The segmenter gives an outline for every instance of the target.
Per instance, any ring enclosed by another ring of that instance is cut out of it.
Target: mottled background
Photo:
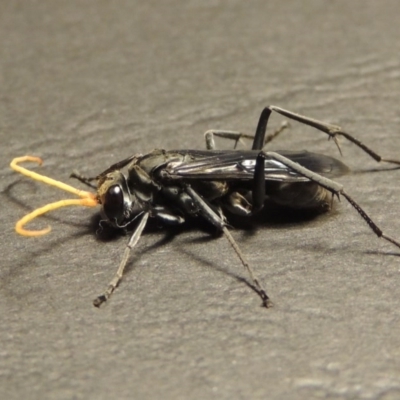
[[[0,17],[0,69],[1,207],[2,211],[1,258],[0,396],[5,399],[126,399],[302,399],[327,398],[398,399],[400,395],[400,265],[399,250],[377,238],[344,200],[331,213],[309,221],[286,218],[237,226],[233,233],[276,304],[272,310],[261,309],[259,297],[240,279],[248,279],[226,240],[194,225],[173,237],[155,226],[142,237],[124,280],[111,301],[99,311],[90,302],[103,290],[114,273],[128,238],[118,235],[106,240],[96,237],[96,213],[92,210],[70,208],[56,212],[31,224],[36,228],[51,224],[54,231],[44,238],[27,239],[14,234],[14,222],[33,208],[67,195],[13,173],[7,165],[13,157],[30,153],[46,160],[40,171],[66,182],[73,168],[92,176],[126,156],[159,148],[204,148],[203,131],[215,127],[253,132],[263,105],[274,104],[343,126],[384,155],[400,158],[400,3],[396,1],[225,1],[219,0],[117,1],[43,1],[3,1]],[[390,235],[400,238],[399,170],[378,165],[351,144],[343,144],[344,159],[355,173],[339,180]],[[292,129],[275,142],[274,148],[311,150],[338,155],[334,145],[321,133],[294,123]],[[271,127],[278,127],[283,118],[273,117]],[[220,141],[218,146],[228,148],[232,144]]]

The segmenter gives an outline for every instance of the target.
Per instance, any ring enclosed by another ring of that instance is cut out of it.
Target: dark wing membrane
[[[278,153],[288,158],[293,161],[298,163],[304,167],[314,172],[324,176],[328,178],[334,178],[339,177],[348,173],[350,169],[344,163],[337,159],[333,157],[327,156],[322,154],[314,153],[306,151],[275,151]]]
[[[257,156],[260,151],[208,151],[188,150],[184,152],[181,149],[180,154],[185,155],[185,161],[168,163],[164,170],[170,179],[238,180],[249,180],[253,179],[255,165]],[[276,151],[280,154],[310,170],[321,175],[331,178],[340,176],[348,172],[347,166],[337,159],[324,155],[302,151]],[[265,164],[265,180],[294,182],[303,181],[309,180],[278,161],[267,157]]]

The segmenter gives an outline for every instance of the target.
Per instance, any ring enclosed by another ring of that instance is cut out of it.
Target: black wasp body
[[[127,247],[119,268],[104,294],[95,299],[94,305],[98,306],[108,299],[119,283],[128,260],[130,249],[136,245],[146,225],[148,218],[157,218],[167,224],[181,224],[188,215],[203,217],[218,229],[223,232],[249,274],[254,288],[258,292],[266,308],[271,304],[265,291],[227,228],[225,211],[244,216],[254,215],[263,208],[266,199],[290,208],[328,210],[333,195],[344,197],[355,209],[366,222],[376,235],[400,247],[400,243],[385,234],[366,213],[344,190],[342,185],[332,180],[346,173],[348,169],[341,161],[328,156],[302,151],[295,152],[283,151],[272,152],[263,150],[266,143],[272,140],[282,129],[266,137],[266,127],[272,111],[322,131],[338,145],[337,137],[341,136],[353,143],[378,162],[386,162],[399,165],[400,161],[382,157],[353,136],[343,131],[340,127],[309,118],[275,106],[268,106],[262,111],[254,137],[233,131],[209,131],[205,133],[207,150],[156,150],[144,155],[134,155],[113,165],[95,178],[85,178],[77,174],[72,175],[92,187],[91,181],[97,180],[97,200],[102,206],[102,214],[107,222],[122,229],[135,220],[139,220]],[[215,150],[214,135],[238,141],[242,138],[250,138],[254,141],[251,150]]]
[[[178,150],[167,151],[155,150],[148,154],[135,156],[126,160],[127,164],[127,173],[120,172],[121,162],[114,171],[112,167],[98,177],[98,192],[104,215],[111,224],[117,227],[123,227],[130,223],[140,212],[148,211],[151,217],[160,218],[165,224],[179,224],[184,222],[186,215],[202,216],[201,209],[186,191],[188,185],[221,215],[225,210],[243,216],[249,216],[260,210],[254,210],[252,199],[255,169],[259,151]],[[331,194],[328,190],[274,159],[267,157],[264,162],[264,178],[265,198],[280,205],[298,209],[328,209],[331,201]],[[328,156],[303,151],[299,152],[277,151],[276,153],[314,172],[328,178],[336,178],[349,170],[341,161]]]

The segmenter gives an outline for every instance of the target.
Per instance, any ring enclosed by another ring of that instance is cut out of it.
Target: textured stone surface
[[[262,309],[255,293],[240,278],[248,278],[226,241],[194,226],[171,239],[164,230],[155,228],[144,235],[131,259],[131,267],[111,301],[98,311],[90,303],[105,287],[115,271],[127,239],[120,236],[108,241],[96,239],[96,219],[92,210],[66,208],[32,224],[37,227],[52,224],[53,232],[45,238],[27,239],[14,235],[13,223],[32,208],[66,195],[9,171],[8,164],[12,157],[29,153],[45,158],[41,171],[65,182],[73,168],[92,176],[130,154],[160,148],[204,148],[203,132],[213,127],[253,132],[263,105],[274,104],[343,126],[384,155],[400,158],[400,30],[398,20],[400,2],[391,1],[277,2],[253,1],[173,0],[138,2],[123,1],[9,2],[3,4],[0,19],[0,105],[2,237],[0,303],[1,323],[0,392],[2,398],[103,399],[107,398],[166,399],[265,399],[332,398],[395,399],[400,397],[399,250],[375,238],[360,218],[343,200],[332,213],[310,221],[266,221],[232,232],[276,303],[272,310]],[[343,143],[344,160],[355,172],[340,179],[349,191],[388,233],[400,238],[399,170],[377,165],[354,146]],[[278,139],[272,148],[307,149],[337,156],[337,151],[324,135],[294,123],[291,130]],[[275,117],[270,124],[277,127],[282,119]],[[220,148],[231,144],[219,141]]]

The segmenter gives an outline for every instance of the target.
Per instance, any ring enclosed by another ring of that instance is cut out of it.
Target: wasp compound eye
[[[107,218],[111,221],[119,221],[123,217],[124,211],[124,196],[123,191],[120,185],[112,185],[107,191],[104,197],[103,208],[105,214]]]

